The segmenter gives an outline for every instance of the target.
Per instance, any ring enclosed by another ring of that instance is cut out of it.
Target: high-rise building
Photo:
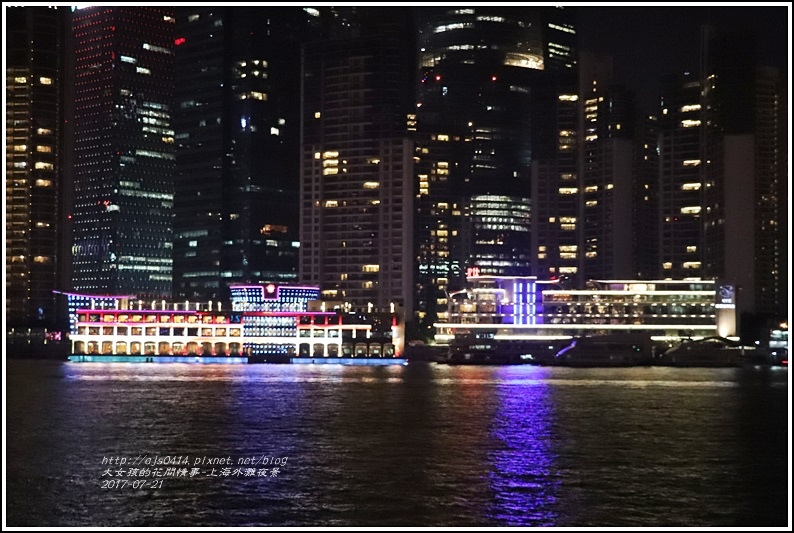
[[[635,116],[633,95],[624,88],[613,84],[611,74],[612,59],[582,52],[580,64],[580,100],[582,125],[580,129],[580,174],[581,222],[577,225],[582,236],[579,252],[581,279],[632,279],[634,271],[634,250],[632,244],[635,229],[634,218],[634,178],[637,172],[635,156]]]
[[[129,6],[119,7],[96,6],[73,10],[71,21],[73,57],[70,117],[73,122],[73,152],[67,169],[73,189],[73,207],[69,213],[72,229],[72,288],[85,294],[124,294],[159,298],[171,295],[172,253],[171,230],[173,207],[174,135],[172,120],[174,18],[170,8]]]
[[[303,53],[303,112],[301,179],[301,248],[300,279],[302,283],[320,286],[324,299],[371,311],[393,311],[392,305],[410,314],[412,293],[413,145],[408,136],[406,119],[414,103],[412,97],[414,66],[411,44],[404,36],[411,35],[407,11],[387,10],[369,15],[360,37],[312,42],[305,45]],[[389,22],[377,19],[385,16]]]
[[[577,53],[575,28],[570,10],[557,8],[479,7],[441,7],[422,9],[419,35],[420,65],[415,126],[416,130],[415,311],[424,327],[445,316],[448,292],[463,287],[467,268],[494,275],[534,275],[531,266],[534,251],[527,218],[531,217],[534,232],[535,212],[531,212],[531,166],[544,152],[543,144],[555,128],[546,120],[548,106],[559,82],[575,75]],[[557,159],[545,158],[548,165],[558,167]],[[576,173],[558,169],[553,172]]]
[[[6,8],[6,223],[6,311],[9,324],[50,325],[57,319],[53,290],[58,288],[61,257],[57,251],[61,226],[59,222],[60,126],[63,111],[60,97],[62,84],[63,8],[30,6]]]
[[[262,7],[200,7],[177,7],[176,16],[175,56],[176,92],[175,100],[176,166],[174,213],[174,297],[228,301],[230,284],[288,283],[297,280],[299,249],[298,216],[299,203],[301,43],[337,31],[348,31],[351,23],[335,8]]]
[[[659,123],[660,134],[658,143],[660,180],[658,193],[659,203],[659,258],[664,279],[704,278],[703,263],[704,254],[703,221],[706,165],[712,165],[705,157],[704,151],[705,133],[702,121],[701,80],[693,72],[680,76],[667,76],[663,82]]]
[[[753,315],[785,317],[787,301],[786,225],[785,200],[787,195],[785,89],[776,69],[758,68],[752,36],[742,32],[723,32],[704,27],[701,49],[701,73],[668,78],[664,88],[659,118],[660,254],[664,277],[674,279],[688,277],[722,279],[736,286],[736,310],[746,334]]]

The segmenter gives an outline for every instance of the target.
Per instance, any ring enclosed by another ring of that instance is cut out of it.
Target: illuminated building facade
[[[409,313],[412,305],[412,207],[413,145],[407,135],[406,116],[412,105],[412,84],[414,64],[409,53],[412,43],[405,41],[407,21],[395,19],[388,24],[374,23],[366,28],[380,31],[354,38],[312,42],[304,46],[302,120],[300,281],[321,287],[323,299],[343,302],[347,307],[389,312],[394,304]]]
[[[181,6],[176,9],[175,57],[176,88],[175,109],[176,153],[174,240],[175,298],[226,300],[230,283],[292,283],[298,278],[299,238],[298,234],[300,131],[301,44],[309,36],[320,38],[334,28],[344,32],[349,24],[332,8],[255,7]]]
[[[542,152],[541,145],[551,127],[543,116],[557,80],[570,76],[576,67],[576,32],[571,11],[561,8],[478,7],[439,7],[423,10],[419,28],[420,70],[415,115],[410,116],[416,132],[415,309],[421,328],[446,315],[447,293],[463,287],[466,268],[486,268],[495,274],[529,274],[533,251],[525,217],[530,212],[531,190],[531,164]],[[494,235],[483,236],[482,219],[482,206],[486,197],[488,203],[502,203],[500,208],[521,223],[508,222]],[[498,259],[509,256],[517,258],[515,262]]]
[[[73,120],[74,150],[71,168],[74,204],[70,214],[72,226],[72,287],[85,293],[136,294],[146,297],[171,297],[172,257],[171,227],[173,211],[174,132],[172,128],[173,44],[174,15],[167,7],[100,7],[77,8],[71,15],[73,58]]]
[[[58,285],[59,268],[61,259],[57,253],[61,228],[59,217],[60,128],[62,109],[60,98],[62,81],[63,9],[47,7],[5,8],[6,24],[6,263],[5,307],[9,324],[53,324],[56,312],[53,291]]]

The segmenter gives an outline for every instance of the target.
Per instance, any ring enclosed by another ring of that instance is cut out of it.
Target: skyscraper
[[[557,82],[576,70],[576,31],[569,11],[561,8],[448,7],[423,10],[424,19],[418,36],[421,55],[416,114],[416,185],[417,203],[415,227],[416,285],[416,312],[426,326],[445,313],[448,292],[464,284],[466,271],[471,268],[493,275],[531,275],[532,252],[529,225],[531,194],[531,165],[544,149],[540,146],[554,129],[542,115]]]
[[[53,290],[57,288],[60,262],[58,247],[61,226],[59,222],[60,125],[63,111],[60,98],[62,82],[63,8],[45,7],[5,8],[7,31],[6,54],[6,306],[8,323],[50,325],[56,320]]]
[[[74,151],[69,168],[73,185],[74,204],[70,214],[73,229],[72,288],[86,293],[127,294],[148,297],[171,297],[171,230],[173,201],[174,133],[171,121],[173,82],[173,14],[169,9],[157,7],[99,7],[77,9],[71,15],[73,47],[73,116]]]
[[[324,298],[346,303],[355,308],[390,312],[393,304],[410,313],[412,293],[412,207],[413,145],[408,137],[406,117],[411,110],[414,66],[410,44],[404,35],[410,35],[408,11],[388,8],[367,18],[360,37],[307,43],[303,55],[303,118],[301,184],[301,282],[321,287]]]
[[[176,12],[176,87],[175,118],[177,165],[175,188],[174,297],[229,300],[228,284],[296,282],[298,275],[298,195],[300,155],[300,45],[306,38],[318,38],[334,30],[345,31],[350,25],[338,10],[288,7],[179,7]]]
[[[701,72],[668,77],[664,86],[659,124],[660,134],[659,152],[660,220],[660,256],[664,276],[672,278],[695,277],[724,280],[736,286],[736,307],[744,334],[752,335],[753,313],[782,318],[786,315],[786,236],[784,206],[787,189],[785,174],[786,152],[784,85],[775,69],[758,68],[753,37],[743,32],[724,32],[705,27],[701,37]]]

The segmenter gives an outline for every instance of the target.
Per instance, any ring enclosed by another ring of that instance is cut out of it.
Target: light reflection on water
[[[454,367],[424,364],[384,367],[278,365],[80,364],[7,361],[8,525],[202,526],[698,526],[785,525],[787,504],[787,369],[726,369],[575,369],[532,367]],[[100,490],[102,456],[140,454],[238,457],[261,454],[290,458],[278,479],[170,479],[157,491]]]

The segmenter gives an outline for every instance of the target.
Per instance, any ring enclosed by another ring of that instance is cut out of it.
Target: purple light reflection
[[[556,458],[552,444],[552,407],[551,388],[545,380],[549,371],[545,367],[504,368],[499,377],[505,381],[497,390],[498,406],[494,418],[491,436],[497,443],[489,458],[493,464],[490,482],[494,500],[489,511],[489,517],[497,523],[509,526],[556,526],[559,518],[557,508],[560,480],[555,467]]]

